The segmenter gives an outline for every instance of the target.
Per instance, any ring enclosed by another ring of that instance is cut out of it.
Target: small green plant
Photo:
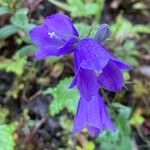
[[[15,125],[11,124],[2,124],[4,125],[0,125],[0,150],[14,150],[15,142],[13,138],[13,133],[15,129]]]
[[[142,109],[141,108],[137,108],[132,115],[132,117],[130,119],[130,124],[138,128],[141,124],[142,125],[145,119],[144,118],[142,115]]]
[[[3,15],[9,13],[13,13],[16,9],[17,8],[19,7],[21,0],[0,0],[0,15]]]
[[[85,0],[67,0],[66,3],[62,2],[61,2],[58,0],[48,0],[48,1],[57,6],[69,12],[72,17],[84,17],[95,16],[95,17],[97,20],[98,21],[100,17],[104,6],[104,2],[106,1],[102,0],[89,0],[91,1]]]
[[[112,34],[112,38],[113,37],[117,38],[115,39],[121,42],[125,41],[124,40],[124,39],[129,38],[134,36],[138,36],[139,33],[143,33],[148,34],[150,33],[150,25],[146,25],[142,24],[133,25],[131,22],[124,18],[122,14],[121,14],[117,16],[116,21],[115,23],[110,26]]]
[[[75,26],[79,32],[80,34],[80,38],[85,37],[85,36],[88,37],[92,37],[93,38],[94,37],[97,30],[99,26],[97,23],[95,25],[91,26],[85,23],[76,23]]]
[[[139,51],[136,49],[135,42],[130,40],[126,41],[125,42],[122,46],[118,47],[113,51],[115,51],[115,55],[122,60],[123,60],[133,66],[137,66],[138,65],[138,61],[137,59],[139,55]]]
[[[20,76],[22,75],[24,70],[24,66],[26,65],[27,61],[26,62],[26,57],[20,57],[16,55],[11,59],[7,59],[1,58],[0,61],[1,62],[0,65],[0,70],[5,70],[6,72],[10,72],[14,73],[19,76]]]
[[[10,20],[10,24],[4,25],[4,26],[0,28],[0,37],[1,41],[5,41],[5,39],[13,35],[14,34],[16,34],[16,42],[18,46],[19,47],[20,45],[22,46],[22,43],[26,43],[28,45],[24,45],[23,47],[19,48],[20,53],[21,53],[22,57],[23,55],[25,56],[31,52],[34,52],[35,50],[35,46],[32,44],[31,43],[30,39],[28,35],[28,31],[34,26],[35,26],[34,24],[30,24],[29,21],[28,17],[27,15],[29,10],[26,8],[19,8],[21,9],[17,9],[14,13],[13,12],[11,17]],[[0,10],[2,9],[3,11],[2,7]]]
[[[49,110],[51,115],[54,116],[64,109],[65,107],[70,113],[75,114],[77,105],[77,102],[79,98],[79,95],[76,89],[75,88],[70,90],[68,88],[70,83],[72,79],[70,78],[66,78],[63,80],[61,80],[59,84],[54,88],[48,88],[45,92],[44,90],[44,94],[51,94],[53,96],[53,100],[51,104],[49,106]]]

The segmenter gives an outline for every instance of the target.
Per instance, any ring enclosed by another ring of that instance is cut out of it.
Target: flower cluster
[[[111,55],[107,48],[102,45],[102,41],[106,39],[110,33],[106,24],[101,25],[97,31],[94,39],[90,38],[86,38],[80,39],[78,33],[69,17],[61,13],[59,13],[48,17],[45,19],[43,24],[36,27],[31,30],[29,34],[33,43],[36,44],[38,49],[35,56],[38,59],[54,56],[66,55],[67,54],[74,53],[74,57],[75,75],[71,84],[69,88],[76,86],[80,94],[77,112],[74,120],[74,124],[73,133],[80,132],[83,128],[87,128],[90,134],[94,136],[100,133],[106,129],[111,131],[115,131],[114,126],[109,116],[105,105],[102,98],[98,92],[100,87],[110,91],[120,91],[122,88],[124,83],[123,78],[122,71],[131,69],[129,65],[125,63]]]

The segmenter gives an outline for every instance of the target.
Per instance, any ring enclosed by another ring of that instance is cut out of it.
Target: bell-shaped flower
[[[74,57],[75,75],[69,88],[76,86],[80,94],[80,98],[76,115],[74,121],[74,125],[73,132],[75,133],[80,131],[84,128],[87,128],[90,134],[94,136],[100,133],[106,129],[112,131],[116,131],[110,119],[104,103],[102,97],[98,93],[100,87],[110,91],[120,91],[124,84],[122,72],[124,70],[129,70],[130,66],[118,59],[111,55],[107,48],[100,43],[110,35],[110,31],[108,25],[103,24],[99,27],[97,31],[94,39],[88,38],[79,39],[79,36],[70,18],[62,13],[60,13],[50,16],[45,19],[43,24],[36,27],[31,30],[29,34],[33,43],[37,46],[36,58],[39,59],[48,57],[52,56],[56,56],[65,55],[74,52]]]
[[[54,56],[58,56],[68,54],[72,52],[73,52],[73,46],[74,44],[77,40],[78,39],[74,37],[78,37],[78,33],[73,25],[73,24],[70,18],[67,16],[61,13],[60,13],[49,16],[45,19],[43,24],[36,27],[32,29],[29,33],[31,39],[33,43],[37,45],[38,50],[35,55],[37,59],[45,58],[47,57]]]
[[[123,70],[127,70],[131,69],[129,65],[111,55],[105,47],[101,44],[96,41],[96,40],[88,38],[86,38],[79,41],[76,49],[74,55],[74,61],[76,72],[76,73],[70,87],[71,88],[77,84],[77,80],[79,71],[81,68],[95,71],[95,72],[98,76],[98,81],[100,86],[107,90],[112,91],[120,91],[122,88],[124,84],[123,74]]]
[[[103,131],[106,130],[114,132],[116,131],[112,122],[110,119],[110,118],[106,109],[106,107],[103,101],[102,96],[101,98],[98,94],[96,95],[91,97],[91,100],[88,100],[81,96],[79,102],[77,112],[74,120],[74,124],[73,133],[76,133],[81,131],[82,129],[87,128],[89,133],[91,136],[95,136],[99,134]]]
[[[82,67],[78,73],[78,78],[77,87],[80,93],[80,100],[79,100],[77,112],[74,120],[74,124],[73,133],[76,133],[80,131],[85,128],[87,128],[90,134],[90,135],[94,136],[100,133],[105,130],[114,131],[115,131],[115,129],[111,120],[106,109],[106,107],[101,96],[98,95],[99,85],[97,81],[97,77],[94,71],[92,70],[82,69]]]

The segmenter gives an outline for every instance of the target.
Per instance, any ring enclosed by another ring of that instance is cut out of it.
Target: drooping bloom
[[[111,55],[109,51],[100,43],[107,38],[109,34],[108,25],[104,24],[99,28],[95,36],[95,39],[87,38],[79,39],[78,34],[70,18],[60,13],[47,17],[44,21],[43,25],[40,25],[32,29],[29,34],[34,44],[36,44],[38,49],[36,55],[36,59],[44,58],[52,56],[56,56],[65,55],[74,52],[74,57],[75,75],[71,84],[70,83],[70,88],[76,86],[80,94],[80,98],[79,101],[76,115],[74,120],[74,124],[73,133],[80,132],[83,128],[87,128],[90,134],[94,136],[100,133],[106,129],[111,131],[115,131],[113,124],[109,116],[105,105],[102,97],[98,93],[100,87],[110,91],[120,91],[122,88],[124,83],[123,78],[122,71],[130,69],[129,65],[125,63]]]
[[[101,132],[106,129],[111,131],[115,131],[115,129],[109,117],[104,103],[102,99],[98,94],[99,85],[104,88],[111,91],[120,91],[123,86],[123,76],[121,72],[121,70],[125,69],[129,69],[129,66],[121,61],[113,57],[104,46],[100,44],[96,41],[93,39],[89,38],[85,38],[85,39],[80,40],[76,49],[74,53],[74,57],[76,73],[70,86],[70,88],[71,88],[76,85],[79,91],[81,96],[79,102],[77,114],[75,118],[75,125],[73,129],[73,132],[77,132],[86,127],[91,135],[95,135],[100,133]]]
[[[111,121],[107,112],[106,107],[101,96],[99,96],[98,92],[99,86],[97,81],[97,77],[94,71],[92,70],[82,69],[82,67],[78,73],[77,86],[80,93],[80,98],[79,102],[76,116],[74,120],[74,124],[73,133],[79,132],[80,131],[84,128],[87,128],[90,134],[90,135],[94,136],[106,129],[110,131],[115,131],[115,129]]]

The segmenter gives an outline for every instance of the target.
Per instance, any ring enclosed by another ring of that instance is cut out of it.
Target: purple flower
[[[91,136],[93,136],[97,135],[103,131],[104,130],[115,131],[115,129],[111,120],[110,119],[106,109],[106,107],[103,101],[102,97],[97,94],[98,95],[92,96],[90,100],[88,100],[81,96],[79,102],[77,111],[76,116],[74,120],[74,124],[73,133],[80,132],[83,128],[87,128]]]
[[[51,16],[49,16],[45,19],[43,24],[36,27],[31,30],[29,34],[33,43],[37,45],[38,50],[35,55],[37,59],[45,58],[47,57],[54,56],[58,56],[67,54],[73,52],[73,45],[77,40],[74,36],[78,37],[78,33],[74,27],[70,18],[67,16],[61,13],[59,13]]]
[[[123,86],[123,76],[121,71],[123,70],[127,70],[131,67],[128,65],[117,59],[112,56],[105,47],[93,39],[87,38],[80,40],[77,45],[76,49],[74,53],[74,61],[76,72],[76,73],[70,86],[70,88],[71,88],[76,85],[81,95],[78,108],[77,114],[75,118],[75,122],[73,132],[76,132],[75,133],[79,131],[83,128],[87,128],[90,134],[93,135],[99,134],[101,132],[106,129],[111,131],[115,131],[115,129],[109,117],[102,99],[100,96],[98,96],[99,85],[104,88],[111,91],[120,91]]]
[[[97,77],[94,71],[92,70],[82,69],[82,67],[78,73],[77,86],[81,96],[79,102],[76,117],[75,115],[73,133],[75,133],[80,131],[84,128],[87,128],[90,134],[90,135],[94,136],[106,129],[110,131],[115,131],[115,129],[112,122],[111,121],[107,112],[106,107],[103,101],[102,96],[101,98],[98,94],[99,86],[97,81]]]
[[[45,19],[43,25],[40,25],[32,29],[29,34],[33,43],[37,45],[38,50],[36,54],[36,58],[38,59],[52,56],[56,56],[65,55],[74,52],[74,57],[75,75],[69,88],[76,86],[80,94],[80,98],[76,115],[74,120],[74,124],[73,133],[76,133],[80,131],[84,128],[87,128],[90,134],[94,136],[100,133],[106,129],[112,131],[116,131],[111,121],[102,98],[98,93],[100,87],[110,91],[120,91],[122,88],[124,83],[123,78],[122,71],[131,69],[129,65],[125,63],[111,55],[109,51],[100,43],[107,38],[110,32],[108,25],[104,24],[100,26],[95,36],[95,39],[89,38],[84,38],[79,40],[78,33],[75,28],[70,18],[60,13],[48,17]]]

